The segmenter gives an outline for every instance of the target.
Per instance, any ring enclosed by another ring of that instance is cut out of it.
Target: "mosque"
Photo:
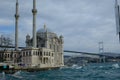
[[[45,27],[37,31],[36,38],[37,43],[36,48],[32,48],[33,44],[32,46],[33,38],[29,38],[31,37],[28,35],[26,37],[26,49],[23,49],[22,52],[22,64],[27,64],[28,66],[32,66],[47,67],[59,67],[64,65],[63,60],[63,37],[61,36],[58,37],[55,33],[51,32],[50,30],[46,28],[46,25],[43,26]]]
[[[19,5],[18,0],[16,0],[16,6],[15,23],[15,50],[1,50],[0,53],[0,59],[1,59],[0,61],[7,62],[8,62],[9,65],[13,65],[21,68],[51,68],[64,66],[63,49],[63,45],[64,41],[63,40],[63,36],[61,35],[62,36],[57,36],[57,34],[53,32],[49,29],[47,28],[45,24],[44,24],[43,28],[42,28],[37,31],[36,30],[36,15],[37,11],[36,6],[36,0],[33,0],[33,7],[32,11],[33,15],[33,29],[32,36],[33,34],[32,38],[29,34],[26,35],[26,39],[25,44],[26,42],[26,47],[20,50],[19,48],[18,50],[18,29],[19,13]]]

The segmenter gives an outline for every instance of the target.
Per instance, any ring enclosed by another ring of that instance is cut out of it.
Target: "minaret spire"
[[[46,25],[47,24],[44,24],[45,36],[46,36],[45,39],[45,47],[48,48],[49,48],[49,44],[48,37],[48,31]]]
[[[115,5],[117,5],[117,0],[115,0]]]
[[[115,0],[115,11],[116,23],[116,29],[117,33],[119,36],[119,43],[120,41],[120,11],[119,6],[117,0]]]
[[[45,23],[44,25],[44,30],[46,31],[47,30],[46,25]]]
[[[37,11],[36,6],[36,0],[33,0],[33,7],[32,11],[33,15],[33,47],[36,48],[36,15]]]
[[[18,23],[19,15],[19,11],[18,8],[19,10],[19,5],[18,0],[16,0],[16,7],[15,20],[15,50],[18,50]]]

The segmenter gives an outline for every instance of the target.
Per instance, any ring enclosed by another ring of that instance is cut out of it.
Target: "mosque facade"
[[[44,28],[39,29],[36,34],[37,38],[36,36],[37,40],[36,38],[37,42],[37,46],[36,48],[32,48],[33,44],[32,46],[33,37],[32,39],[28,34],[26,37],[26,49],[23,49],[22,52],[22,56],[21,61],[22,59],[22,64],[26,64],[26,66],[32,67],[36,66],[34,67],[57,67],[64,66],[63,53],[63,37],[62,35],[58,37],[56,33],[54,33],[49,29],[46,28],[46,25],[44,25]]]

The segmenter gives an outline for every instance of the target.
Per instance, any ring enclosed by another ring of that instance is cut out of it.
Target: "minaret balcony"
[[[15,18],[19,18],[19,14],[15,14]]]
[[[32,9],[32,13],[34,14],[37,13],[37,9]]]

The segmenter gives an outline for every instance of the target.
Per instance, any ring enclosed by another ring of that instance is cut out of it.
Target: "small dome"
[[[61,36],[60,34],[60,38],[63,38],[62,34]]]
[[[26,37],[30,37],[29,33],[28,35],[27,33]]]

